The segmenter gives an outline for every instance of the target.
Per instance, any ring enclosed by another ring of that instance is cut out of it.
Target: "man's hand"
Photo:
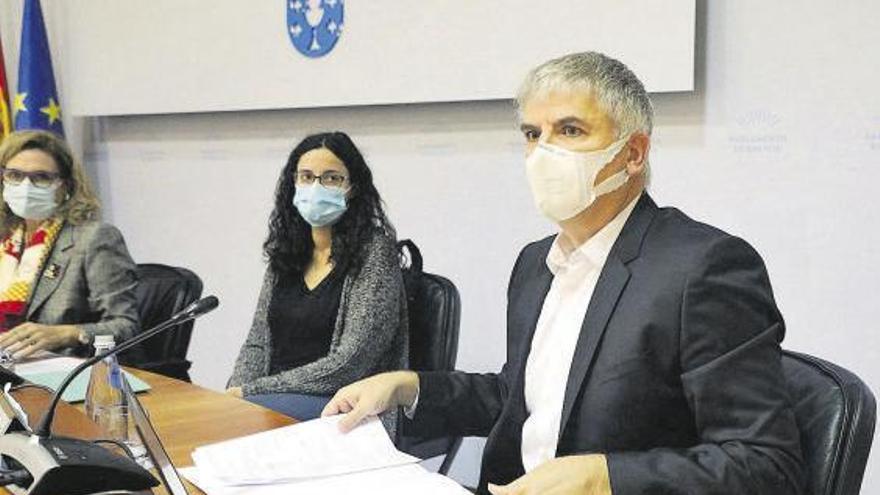
[[[489,491],[494,495],[612,495],[607,465],[606,456],[599,454],[590,454],[555,458],[540,465],[530,472],[505,486],[488,485]]]
[[[17,326],[13,329],[0,336],[0,346],[12,355],[14,359],[24,358],[40,350],[51,350],[74,346],[79,343],[79,329],[73,325],[45,325],[31,322],[27,322]]]
[[[226,389],[225,393],[228,395],[239,398],[243,398],[243,392],[241,387],[230,387]]]
[[[398,406],[410,406],[414,402],[419,390],[419,381],[418,376],[415,372],[407,371],[397,371],[376,375],[356,382],[340,389],[325,407],[322,412],[322,417],[340,414],[346,414],[339,422],[340,429],[344,432],[350,431],[368,416],[376,415]]]

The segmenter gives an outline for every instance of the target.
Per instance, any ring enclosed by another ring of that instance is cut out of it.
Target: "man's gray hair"
[[[592,92],[600,105],[616,123],[619,137],[635,132],[641,132],[648,135],[652,133],[653,119],[653,108],[649,97],[642,83],[630,69],[620,61],[596,52],[583,52],[566,55],[546,62],[530,71],[519,89],[516,99],[517,106],[521,111],[524,104],[531,98],[537,95],[559,90],[581,89]]]

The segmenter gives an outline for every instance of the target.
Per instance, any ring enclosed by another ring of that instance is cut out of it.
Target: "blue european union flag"
[[[13,98],[14,124],[16,130],[29,129],[45,129],[63,135],[60,106],[56,89],[45,25],[39,0],[25,0],[21,41],[17,94]]]

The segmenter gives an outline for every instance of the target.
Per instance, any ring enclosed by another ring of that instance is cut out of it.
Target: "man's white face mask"
[[[536,206],[546,216],[557,223],[575,216],[591,205],[597,197],[611,192],[623,186],[629,180],[625,169],[619,171],[598,184],[594,185],[598,173],[613,160],[630,138],[626,136],[611,144],[603,150],[584,152],[571,151],[551,144],[539,143],[526,159],[527,174]]]

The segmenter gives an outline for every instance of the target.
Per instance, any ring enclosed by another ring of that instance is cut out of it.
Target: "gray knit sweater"
[[[368,253],[358,273],[347,272],[344,282],[337,316],[328,354],[316,361],[270,376],[271,337],[267,319],[267,313],[275,285],[275,275],[270,268],[266,272],[251,329],[239,353],[229,386],[240,386],[245,396],[270,393],[296,393],[329,396],[342,387],[360,379],[384,371],[407,368],[408,330],[406,300],[400,267],[393,239],[378,233],[364,248]]]

